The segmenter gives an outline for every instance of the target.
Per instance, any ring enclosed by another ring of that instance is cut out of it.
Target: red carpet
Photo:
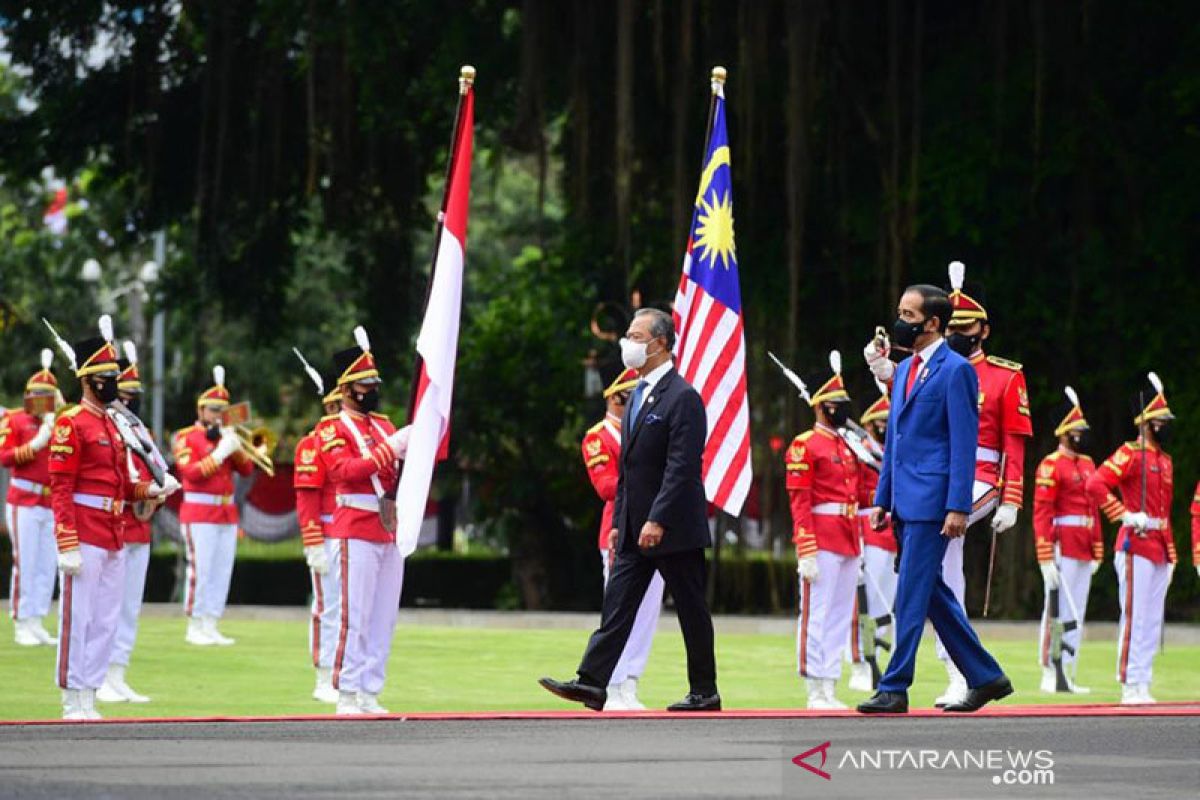
[[[598,713],[576,710],[465,712],[420,712],[338,717],[331,713],[283,716],[244,716],[113,718],[91,723],[68,722],[56,719],[0,721],[0,726],[37,725],[210,723],[221,722],[251,723],[260,722],[335,721],[449,721],[615,719],[669,719],[692,718],[716,719],[725,718],[754,719],[858,718],[866,720],[940,717],[957,719],[1008,717],[1026,718],[1200,716],[1200,701],[1134,706],[1099,704],[1059,705],[994,705],[974,714],[945,714],[938,709],[926,708],[913,709],[906,715],[861,715],[853,711],[811,711],[800,709],[738,709],[709,713],[675,714],[664,711]]]

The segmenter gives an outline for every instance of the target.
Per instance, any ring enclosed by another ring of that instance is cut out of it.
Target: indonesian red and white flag
[[[446,456],[449,430],[461,310],[473,139],[473,86],[468,83],[461,103],[455,144],[442,213],[442,230],[438,239],[430,290],[417,344],[420,362],[413,408],[409,413],[411,428],[407,452],[397,492],[397,545],[403,557],[411,554],[417,545],[435,463]]]

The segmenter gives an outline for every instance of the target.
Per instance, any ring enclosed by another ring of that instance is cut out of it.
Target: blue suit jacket
[[[970,363],[943,343],[926,364],[922,364],[909,398],[903,398],[913,358],[908,358],[897,367],[894,378],[884,457],[876,494],[876,503],[906,522],[941,522],[948,511],[971,512],[978,432],[978,377]]]

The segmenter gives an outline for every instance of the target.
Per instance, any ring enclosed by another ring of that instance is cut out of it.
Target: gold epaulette
[[[181,437],[186,436],[194,427],[194,425],[190,425],[176,430],[171,436],[172,439],[177,439]]]
[[[591,427],[587,430],[587,434],[598,434],[604,426],[604,421],[602,421],[597,423]]]
[[[58,414],[56,418],[72,418],[82,411],[83,406],[79,404],[75,404],[64,407]]]
[[[988,363],[1007,369],[1014,371],[1020,371],[1024,368],[1020,363],[989,354],[986,358]]]
[[[799,434],[793,439],[793,443],[798,442],[803,443],[805,442],[814,435],[814,431],[811,429]]]
[[[387,420],[390,421],[389,417],[385,414],[378,412],[372,411],[367,413],[368,415],[377,419]]]
[[[325,415],[320,418],[319,422],[326,422],[335,420],[339,419],[339,414],[332,414],[330,415]]]
[[[1060,451],[1056,450],[1046,455],[1043,459],[1043,463],[1049,463],[1055,461],[1063,455]]]

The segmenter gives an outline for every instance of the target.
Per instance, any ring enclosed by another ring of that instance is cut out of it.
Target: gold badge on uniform
[[[602,445],[600,439],[590,439],[585,444],[585,448],[589,456],[594,456],[600,453]]]
[[[316,457],[316,450],[306,448],[301,451],[301,461],[305,464],[312,464]]]

